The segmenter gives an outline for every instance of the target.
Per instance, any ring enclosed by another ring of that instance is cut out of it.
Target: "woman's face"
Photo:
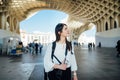
[[[70,32],[69,34],[69,30],[67,26],[65,24],[62,30],[62,32],[60,32],[60,36],[66,37],[69,36]]]

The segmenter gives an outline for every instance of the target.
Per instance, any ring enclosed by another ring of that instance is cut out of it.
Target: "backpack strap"
[[[54,54],[55,49],[56,45],[56,41],[55,40],[52,44],[52,51],[51,58],[53,63],[53,57],[55,57],[57,61],[61,64],[62,64],[60,61]]]
[[[58,64],[62,64],[62,63],[53,53],[53,57],[60,63]],[[67,53],[67,48],[66,46],[65,57],[64,62],[65,64]],[[53,62],[53,61],[52,60],[52,62]]]
[[[52,51],[51,58],[53,61],[53,57],[56,45],[56,41],[55,40],[52,44]]]
[[[56,42],[55,40],[52,44],[52,51],[51,58],[53,63],[53,58],[54,56],[56,60],[61,64],[63,63],[54,55],[55,48],[56,46]],[[67,45],[66,47],[65,56],[65,61],[66,59],[68,49],[67,51]]]
[[[60,60],[54,55],[52,56],[56,58],[55,59],[60,63],[58,64],[62,64]]]

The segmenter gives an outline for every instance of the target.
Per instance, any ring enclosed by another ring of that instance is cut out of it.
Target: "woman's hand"
[[[73,74],[73,80],[78,80],[76,71],[74,71]]]
[[[64,70],[66,70],[67,66],[67,65],[62,63],[59,67],[59,69]]]
[[[78,80],[77,75],[74,75],[73,78],[73,80]]]
[[[66,70],[67,66],[67,64],[61,63],[63,64],[58,65],[60,64],[55,64],[54,67],[56,69]]]

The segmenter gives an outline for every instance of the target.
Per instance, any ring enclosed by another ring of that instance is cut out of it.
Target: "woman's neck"
[[[61,36],[59,41],[57,42],[64,44],[66,42],[66,38]]]

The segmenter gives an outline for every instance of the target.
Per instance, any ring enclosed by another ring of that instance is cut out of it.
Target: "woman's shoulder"
[[[48,43],[47,47],[52,46],[52,43]]]
[[[56,42],[54,41],[49,43],[48,44],[47,46],[49,47],[53,47],[51,46]]]

